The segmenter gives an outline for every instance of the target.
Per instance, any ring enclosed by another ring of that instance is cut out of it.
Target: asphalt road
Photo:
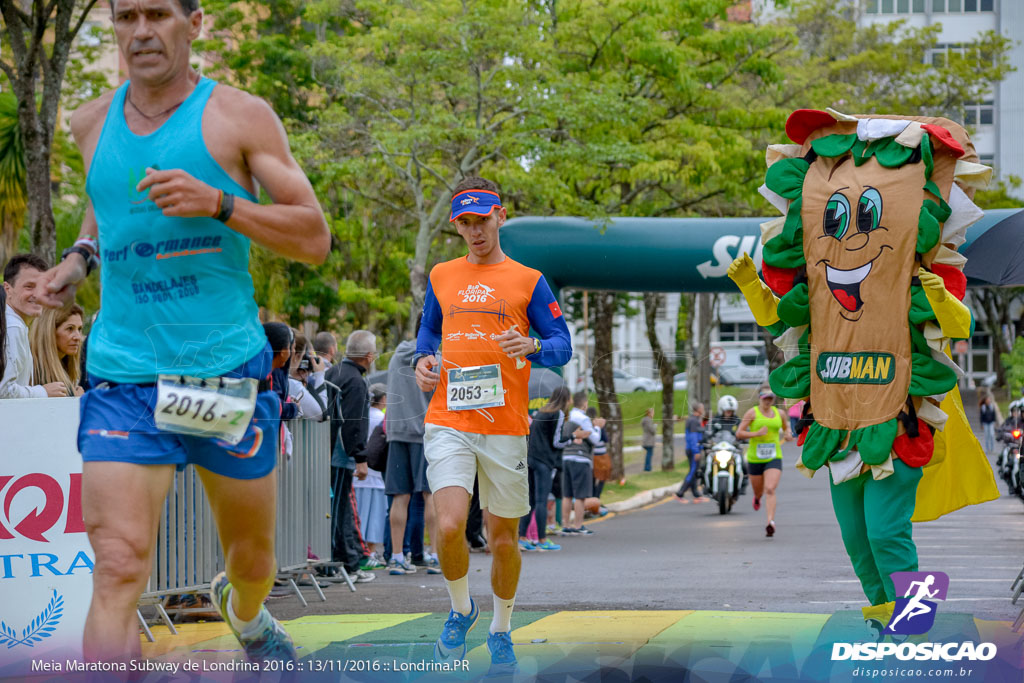
[[[831,505],[826,476],[808,479],[795,471],[796,447],[786,446],[775,538],[766,538],[764,512],[753,512],[750,495],[742,496],[734,511],[722,517],[713,503],[681,505],[673,497],[646,508],[609,517],[591,525],[596,533],[587,537],[553,538],[562,545],[561,551],[524,553],[517,607],[530,610],[645,609],[682,609],[828,613],[858,609],[866,603],[842,545]],[[968,508],[933,522],[914,525],[921,569],[943,571],[950,575],[949,608],[985,619],[1013,620],[1021,607],[1009,604],[1009,587],[1024,561],[1024,502],[1007,494],[1000,480],[1001,499]],[[272,599],[270,606],[275,615],[288,619],[310,614],[446,612],[450,605],[441,575],[418,574],[397,577],[378,571],[376,581],[358,585],[354,594],[343,584],[324,589],[328,602],[319,602],[308,587],[309,608],[304,610],[294,597]],[[488,612],[490,555],[471,554],[470,590]]]

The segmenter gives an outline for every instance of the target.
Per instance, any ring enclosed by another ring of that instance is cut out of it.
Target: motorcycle
[[[1009,493],[1021,495],[1024,490],[1020,484],[1021,474],[1020,458],[1021,454],[1021,438],[1024,431],[1020,428],[1005,431],[1001,438],[1005,445],[997,458],[996,467],[999,474],[1009,486]]]
[[[1011,435],[1013,439],[1008,445],[1008,452],[1007,459],[1010,463],[1009,468],[1009,486],[1010,492],[1016,494],[1024,500],[1024,467],[1022,467],[1022,451],[1021,446],[1023,430],[1019,429],[1012,430]]]
[[[705,447],[703,481],[706,495],[717,500],[720,514],[728,513],[744,489],[743,456],[734,435],[728,431],[720,431],[712,436]]]

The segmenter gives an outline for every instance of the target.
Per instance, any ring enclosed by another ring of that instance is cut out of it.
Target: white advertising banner
[[[41,664],[81,658],[81,640],[91,596],[94,555],[88,541],[82,517],[81,494],[82,462],[75,443],[79,418],[77,398],[0,400],[0,677],[19,677],[40,669]]]

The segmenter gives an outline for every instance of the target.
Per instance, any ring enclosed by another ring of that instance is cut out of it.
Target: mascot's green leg
[[[917,485],[921,476],[920,468],[911,468],[898,461],[894,461],[894,474],[882,480],[875,481],[869,471],[856,478],[831,487],[833,507],[840,526],[844,545],[870,605],[881,605],[894,600],[894,589],[889,573],[896,571],[917,571],[917,557],[910,520],[914,510]]]
[[[883,580],[887,601],[893,601],[896,597],[890,574],[897,571],[918,571],[918,557],[912,535],[911,519],[915,509],[917,488],[922,476],[921,468],[911,467],[898,460],[894,460],[894,474],[882,480],[870,480],[865,486],[865,513],[868,535],[875,563]]]

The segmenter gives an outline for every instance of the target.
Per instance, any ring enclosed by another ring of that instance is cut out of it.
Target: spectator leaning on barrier
[[[379,461],[373,462],[368,461],[368,472],[366,478],[353,480],[352,485],[357,507],[361,535],[370,548],[372,557],[378,566],[384,566],[382,559],[384,555],[384,528],[387,523],[387,503],[383,475],[374,465],[380,466]],[[368,388],[369,400],[367,454],[369,459],[371,445],[375,450],[374,457],[386,450],[386,440],[383,436],[387,390],[385,384],[375,383]]]
[[[42,312],[43,307],[37,300],[37,279],[48,269],[45,261],[33,254],[17,254],[9,260],[4,269],[4,288],[7,300],[4,312],[7,329],[7,337],[4,372],[0,382],[0,398],[31,398],[64,397],[70,395],[67,386],[62,382],[54,381],[44,385],[32,385],[33,363],[29,338],[29,323]]]
[[[385,480],[385,493],[392,497],[389,515],[392,545],[388,562],[389,573],[396,575],[416,573],[416,569],[404,558],[403,545],[407,525],[414,523],[410,515],[410,502],[413,495],[422,495],[424,506],[423,511],[426,532],[432,540],[437,539],[434,508],[426,475],[426,463],[423,446],[425,416],[433,392],[423,392],[417,385],[412,364],[416,349],[416,340],[405,340],[398,345],[389,363],[387,378],[388,405],[387,434],[389,452]],[[425,549],[424,556],[428,573],[440,573],[440,567],[435,554]]]
[[[277,322],[263,323],[264,331],[268,340],[273,356],[271,377],[274,391],[278,394],[281,402],[281,420],[288,420],[298,417],[299,407],[288,400],[288,375],[287,371],[294,348],[294,337],[290,327],[283,323]]]
[[[45,308],[32,327],[30,334],[30,345],[34,362],[33,381],[37,384],[44,385],[54,382],[61,382],[66,388],[69,396],[73,395],[80,396],[84,391],[79,385],[80,375],[80,353],[82,345],[83,309],[77,304],[73,303],[59,309]]]
[[[368,427],[369,406],[367,385],[363,377],[377,355],[375,335],[365,330],[357,330],[348,337],[344,359],[326,372],[326,380],[337,386],[341,394],[340,405],[342,419],[339,425],[332,425],[332,484],[334,499],[334,530],[332,542],[333,560],[344,562],[347,571],[365,581],[373,580],[374,575],[361,570],[370,554],[361,537],[352,488],[353,478],[365,479],[368,472],[365,450]]]

